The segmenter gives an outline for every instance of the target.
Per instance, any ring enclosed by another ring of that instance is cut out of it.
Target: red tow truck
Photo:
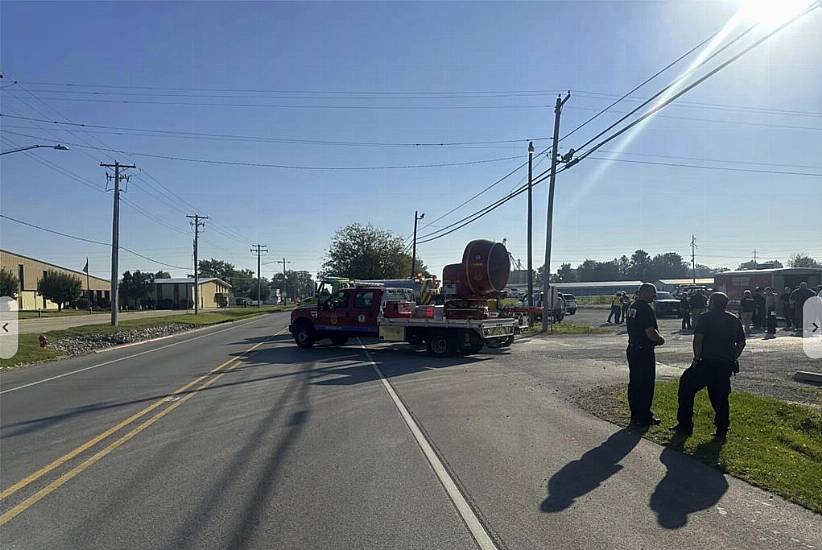
[[[462,263],[447,266],[444,270],[443,305],[417,304],[407,289],[385,287],[379,284],[361,284],[352,288],[341,289],[319,304],[292,310],[289,330],[300,348],[310,348],[317,341],[328,337],[334,345],[343,345],[352,337],[378,337],[385,342],[406,342],[416,345],[425,344],[432,355],[440,357],[458,354],[466,355],[479,352],[484,347],[506,347],[512,344],[520,326],[516,319],[495,316],[488,308],[488,299],[500,293],[507,281],[510,268],[507,252],[501,244],[488,241],[473,241],[466,247]]]

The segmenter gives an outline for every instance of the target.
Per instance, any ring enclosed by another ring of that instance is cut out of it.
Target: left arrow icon
[[[2,326],[3,331],[7,333],[9,332],[7,326],[8,328],[8,323],[4,323]]]

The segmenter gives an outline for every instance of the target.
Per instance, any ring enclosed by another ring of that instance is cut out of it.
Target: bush
[[[215,300],[218,306],[218,307],[223,308],[227,307],[228,303],[228,299],[226,295],[222,293],[218,293],[216,294],[215,295]]]
[[[63,303],[71,302],[81,295],[81,281],[72,275],[54,270],[47,270],[39,281],[37,287],[38,292],[44,297],[58,305],[58,310],[62,310]]]
[[[19,287],[19,282],[16,276],[12,272],[5,269],[0,269],[0,296],[8,296],[12,298],[17,298],[17,294]]]
[[[88,298],[84,296],[79,298],[73,302],[72,306],[78,310],[91,310],[91,302]]]

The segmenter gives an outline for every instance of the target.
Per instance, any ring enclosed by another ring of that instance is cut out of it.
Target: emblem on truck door
[[[357,319],[359,323],[364,323],[366,320],[366,316],[363,314],[359,314]]]

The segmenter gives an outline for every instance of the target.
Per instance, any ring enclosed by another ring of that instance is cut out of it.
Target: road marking
[[[133,358],[190,342],[240,327],[250,323],[258,319],[253,319],[246,322],[241,322],[230,327],[213,332],[209,332],[205,334],[147,350],[123,357],[65,373],[5,390],[0,391],[0,395],[12,392],[76,374]]]
[[[113,434],[151,412],[163,404],[168,402],[169,396],[165,396],[142,410],[127,418],[94,437],[68,453],[62,456],[0,492],[0,501],[11,495],[64,464]],[[179,395],[198,383],[220,370],[236,362],[245,355],[253,351],[268,341],[268,339],[255,345],[238,355],[222,363],[207,373],[173,391],[170,396]],[[177,406],[187,399],[188,396],[174,402],[172,406]],[[273,336],[279,336],[287,329],[283,328]]]
[[[368,359],[411,432],[423,453],[455,507],[458,513],[468,528],[475,541],[481,550],[498,550],[498,548],[476,515],[430,444],[389,382],[371,356],[367,347],[358,340]]]

